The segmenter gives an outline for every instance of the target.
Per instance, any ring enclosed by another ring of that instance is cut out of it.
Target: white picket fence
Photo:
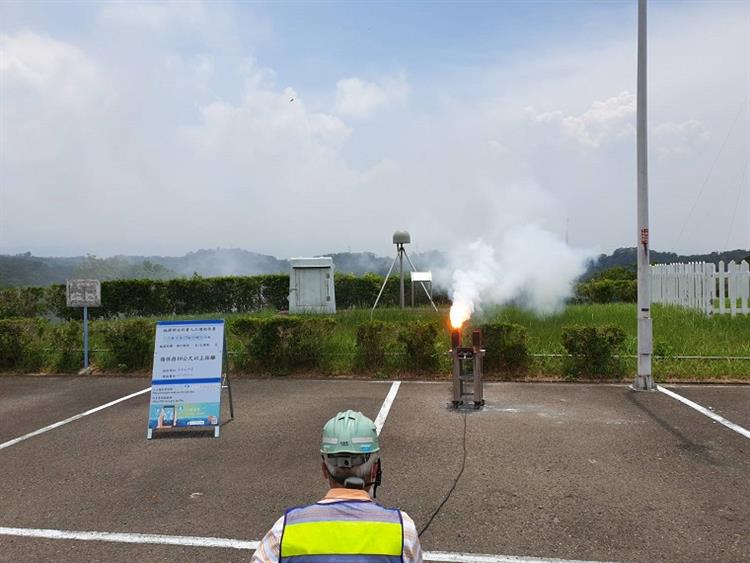
[[[750,266],[746,260],[738,264],[733,261],[726,265],[721,261],[717,267],[712,263],[662,264],[651,266],[652,303],[676,305],[700,310],[708,314],[750,314]]]

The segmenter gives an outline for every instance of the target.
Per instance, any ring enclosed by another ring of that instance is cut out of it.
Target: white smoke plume
[[[558,236],[534,224],[515,226],[503,234],[494,246],[482,239],[478,239],[454,254],[451,293],[453,304],[451,311],[451,321],[454,326],[459,326],[484,306],[518,302],[540,313],[550,313],[560,309],[566,298],[571,296],[574,282],[585,270],[587,260],[593,255],[590,251],[571,248]]]

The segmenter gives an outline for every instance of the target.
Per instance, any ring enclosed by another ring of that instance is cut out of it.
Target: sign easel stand
[[[228,354],[226,340],[226,334],[224,334],[223,351],[223,364],[221,388],[222,390],[226,389],[228,393],[230,417],[227,421],[223,421],[218,425],[214,427],[214,437],[220,437],[220,429],[221,425],[234,419],[234,412],[232,395],[231,384],[228,373],[229,368]]]

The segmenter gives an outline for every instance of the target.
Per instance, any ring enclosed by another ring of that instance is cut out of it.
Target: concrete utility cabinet
[[[331,257],[319,257],[317,258],[294,258],[290,259],[291,270],[290,275],[289,310],[292,313],[336,313],[334,281],[334,265]]]

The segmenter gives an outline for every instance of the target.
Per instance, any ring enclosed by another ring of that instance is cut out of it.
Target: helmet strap
[[[382,481],[382,461],[378,458],[377,465],[377,470],[375,480],[373,484],[373,498],[377,498],[377,488],[381,485]]]

